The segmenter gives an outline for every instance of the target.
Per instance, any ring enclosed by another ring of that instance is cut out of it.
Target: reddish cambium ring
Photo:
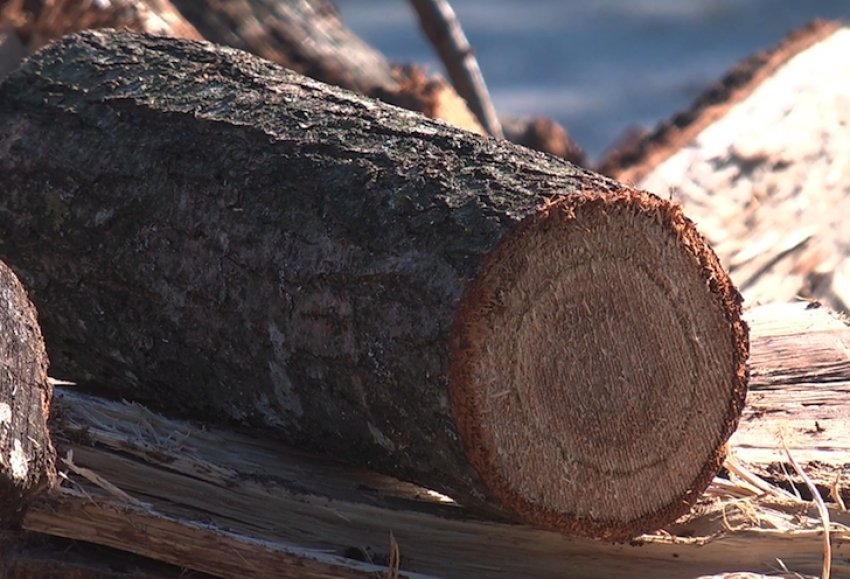
[[[746,396],[748,331],[741,319],[741,298],[711,250],[677,205],[646,193],[625,189],[613,194],[582,193],[548,201],[499,244],[463,296],[453,328],[450,397],[468,457],[498,502],[527,521],[567,533],[622,540],[665,524],[687,512],[722,465],[724,444],[736,427]]]

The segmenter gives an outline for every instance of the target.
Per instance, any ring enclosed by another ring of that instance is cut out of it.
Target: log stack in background
[[[720,468],[724,443],[734,429],[745,397],[748,341],[737,291],[679,206],[507,142],[487,139],[309,80],[241,52],[206,44],[112,32],[87,32],[40,51],[0,87],[0,253],[24,279],[38,308],[55,374],[93,390],[142,400],[169,411],[250,425],[285,440],[439,490],[470,506],[573,533],[621,539],[671,520],[688,509]]]
[[[172,3],[167,0],[114,0],[108,3],[94,3],[84,0],[10,0],[0,3],[0,78],[16,67],[24,57],[61,36],[85,29],[111,28],[215,42],[242,49],[320,81],[338,86],[445,121],[455,126],[481,134],[486,133],[465,101],[440,74],[428,74],[416,64],[402,66],[389,62],[386,57],[364,42],[345,26],[333,5],[325,0],[241,0],[234,2],[211,0]],[[514,142],[564,158],[582,166],[586,165],[585,153],[553,119],[503,116],[501,120],[506,138]]]
[[[845,222],[850,210],[850,121],[847,86],[850,81],[850,29],[836,22],[815,22],[788,35],[779,45],[743,61],[696,101],[694,105],[631,146],[611,153],[598,170],[651,191],[672,192],[712,245],[738,287],[750,303],[786,302],[800,298],[817,299],[839,311],[850,313],[850,229]]]

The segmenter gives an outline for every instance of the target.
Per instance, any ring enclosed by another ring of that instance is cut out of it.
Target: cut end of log
[[[498,501],[527,521],[566,533],[624,540],[684,515],[722,466],[724,444],[736,427],[746,396],[748,332],[741,318],[741,299],[709,247],[677,205],[645,193],[625,189],[614,195],[578,194],[548,202],[497,247],[463,297],[453,331],[450,397],[468,457]]]

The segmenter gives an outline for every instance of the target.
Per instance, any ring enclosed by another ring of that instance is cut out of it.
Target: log
[[[850,49],[850,28],[840,23],[818,21],[793,32],[773,49],[759,53],[738,65],[688,109],[629,147],[611,156],[601,169],[619,179],[660,194],[670,190],[708,239],[748,303],[788,302],[801,297],[818,300],[838,311],[850,314],[850,231],[843,216],[850,214],[850,186],[845,178],[850,150],[846,136],[848,85],[850,81],[850,62],[844,57]]]
[[[465,579],[522,577],[635,579],[642,576],[690,579],[703,575],[738,572],[772,574],[783,564],[789,577],[819,576],[822,562],[822,522],[814,508],[799,480],[787,486],[794,474],[777,435],[818,485],[829,506],[834,578],[850,575],[850,562],[843,554],[850,542],[850,516],[829,493],[834,484],[845,503],[850,501],[850,482],[845,473],[850,439],[850,363],[850,328],[826,310],[801,304],[766,305],[744,313],[752,328],[753,354],[749,365],[754,379],[740,428],[730,440],[731,456],[724,475],[716,477],[693,511],[674,523],[636,538],[629,546],[567,536],[528,526],[491,522],[427,490],[368,471],[300,452],[265,438],[161,416],[136,403],[116,402],[80,394],[76,388],[58,388],[52,434],[62,457],[68,476],[65,485],[32,505],[23,522],[30,533],[57,535],[104,545],[225,578],[314,577],[372,577],[389,574],[390,533],[401,551],[401,576]]]
[[[216,43],[229,45],[256,54],[307,76],[326,83],[341,86],[362,94],[368,94],[379,86],[391,90],[398,87],[398,80],[394,75],[390,64],[383,55],[367,44],[343,24],[335,6],[329,0],[289,1],[272,2],[268,0],[239,0],[235,2],[223,2],[219,0],[188,1],[176,0],[175,4],[182,14],[199,29],[205,38]]]
[[[24,51],[9,56],[3,64],[11,69],[15,67],[14,56],[20,60],[60,37],[80,30],[106,27],[120,29],[125,28],[139,32],[182,37],[201,40],[202,36],[190,23],[186,21],[168,0],[117,0],[101,3],[84,0],[4,0],[0,5],[0,27],[5,26],[24,46]]]
[[[310,80],[239,51],[194,42],[102,30],[76,35],[39,52],[0,87],[0,252],[25,280],[40,313],[54,374],[98,392],[138,400],[172,412],[252,426],[291,443],[432,488],[486,514],[523,520],[569,533],[624,539],[685,514],[721,466],[725,442],[735,429],[745,396],[748,341],[737,292],[689,220],[671,203],[510,143],[488,139]]]
[[[48,361],[35,310],[19,280],[6,264],[0,262],[0,527],[9,527],[18,523],[28,500],[53,483],[55,454],[47,429],[47,415],[52,389],[47,376]]]
[[[0,79],[16,67],[28,55],[62,36],[84,29],[112,28],[194,39],[204,39],[246,50],[323,82],[352,90],[480,134],[486,134],[466,103],[440,75],[428,75],[417,65],[394,66],[381,54],[345,27],[333,5],[322,0],[293,2],[289,1],[244,0],[225,2],[214,0],[175,2],[179,10],[166,0],[113,0],[108,3],[95,3],[85,0],[34,0],[24,4],[21,0],[11,0],[0,11],[0,41]],[[513,142],[560,157],[580,166],[588,166],[585,153],[558,123],[548,118],[514,118],[501,116],[506,138]]]
[[[273,2],[264,0],[177,2],[178,9],[167,0],[116,0],[100,3],[87,0],[10,0],[0,4],[0,29],[6,27],[14,38],[4,42],[0,34],[0,77],[17,66],[24,57],[62,36],[86,29],[113,28],[200,40],[204,38],[246,50],[329,84],[335,84],[437,118],[474,132],[485,133],[463,100],[440,75],[427,76],[417,67],[392,67],[385,57],[364,42],[343,25],[331,4],[323,0]],[[564,147],[563,143],[538,140],[540,146]],[[13,41],[19,39],[27,45],[22,52]],[[194,24],[204,32],[203,37]]]

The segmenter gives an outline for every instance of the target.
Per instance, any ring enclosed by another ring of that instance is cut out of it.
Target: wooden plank
[[[850,429],[843,426],[850,400],[850,368],[846,365],[850,328],[826,310],[803,303],[759,308],[746,313],[752,328],[752,389],[744,420],[732,441],[732,453],[751,471],[769,477],[761,490],[731,472],[729,478],[717,477],[692,513],[661,531],[639,537],[631,544],[614,544],[566,536],[526,526],[477,519],[446,498],[410,484],[296,451],[269,439],[165,418],[133,403],[107,401],[58,388],[56,437],[61,453],[74,452],[67,484],[28,512],[23,524],[31,531],[85,539],[224,577],[367,577],[387,570],[391,532],[398,542],[402,555],[401,576],[455,578],[492,577],[634,577],[655,576],[687,578],[730,571],[771,572],[784,566],[807,577],[820,573],[822,554],[821,522],[812,504],[774,486],[785,481],[770,470],[785,462],[769,432],[783,432],[788,446],[804,467],[825,483],[846,467],[850,441]],[[850,577],[850,513],[832,505],[833,577]],[[827,426],[817,439],[801,428],[815,419]],[[825,371],[809,375],[797,371],[808,363]],[[843,498],[850,497],[850,480],[839,481]],[[808,343],[821,344],[811,355]]]
[[[745,317],[751,328],[750,386],[745,409],[738,429],[729,441],[737,457],[763,476],[784,475],[783,469],[786,459],[782,445],[783,441],[799,461],[810,464],[809,474],[824,488],[831,486],[837,476],[850,465],[850,339],[850,330],[842,317],[814,303],[800,302],[794,304],[778,304],[758,307],[748,311]],[[801,483],[796,476],[789,474],[789,479]],[[850,499],[845,486],[845,500]]]

